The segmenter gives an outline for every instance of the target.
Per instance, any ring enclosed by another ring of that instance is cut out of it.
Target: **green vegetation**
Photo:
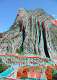
[[[20,54],[23,52],[23,47],[20,47],[20,49],[16,49],[16,51],[19,55]]]
[[[0,73],[4,71],[8,68],[5,64],[0,64]]]

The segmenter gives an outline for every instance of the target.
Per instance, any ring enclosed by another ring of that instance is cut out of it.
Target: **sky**
[[[0,0],[0,32],[4,32],[8,30],[9,30],[9,29],[13,23],[16,17],[17,12],[20,8],[24,8],[29,10],[29,9],[33,10],[37,8],[42,8],[43,9],[49,14],[53,16],[57,19],[57,0]]]

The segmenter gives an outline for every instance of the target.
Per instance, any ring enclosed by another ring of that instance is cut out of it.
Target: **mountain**
[[[57,41],[56,41],[57,39],[57,34],[54,33],[57,33],[57,32],[54,32],[57,30],[53,30],[53,26],[54,27],[56,28],[57,27],[53,25],[50,21],[50,20],[54,20],[54,18],[43,10],[43,9],[30,10],[20,9],[20,11],[19,9],[15,20],[13,24],[8,31],[4,32],[5,33],[0,33],[0,53],[4,54],[3,53],[7,54],[10,53],[8,54],[13,53],[23,55],[28,55],[26,56],[31,55],[40,55],[42,57],[46,57],[50,58],[54,57],[52,56],[52,52],[56,57],[57,52],[56,54],[57,47],[57,45],[56,47]],[[54,37],[55,35],[56,37]],[[55,41],[56,43],[55,45]]]

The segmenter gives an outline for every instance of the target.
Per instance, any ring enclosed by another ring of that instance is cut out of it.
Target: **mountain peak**
[[[20,8],[18,11],[17,15],[21,17],[23,17],[25,15],[26,11],[24,8]]]

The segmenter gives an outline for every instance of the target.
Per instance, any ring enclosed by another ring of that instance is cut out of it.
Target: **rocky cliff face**
[[[43,57],[49,57],[50,59],[51,53],[53,53],[55,51],[54,56],[56,53],[57,46],[56,49],[54,49],[52,40],[53,36],[54,34],[55,36],[55,32],[53,30],[49,30],[55,26],[49,21],[55,18],[53,18],[53,17],[47,14],[44,10],[40,9],[39,9],[32,11],[31,10],[29,11],[24,9],[20,9],[17,14],[16,18],[13,24],[7,32],[1,33],[0,34],[0,53],[6,53],[4,54],[9,53],[9,54],[12,53],[17,53],[23,55],[23,54],[26,55],[33,55],[31,54],[35,55],[39,55]],[[54,36],[55,41],[54,43],[56,46],[57,42],[55,38]],[[56,41],[56,45],[55,43]],[[53,52],[52,51],[53,48]]]

